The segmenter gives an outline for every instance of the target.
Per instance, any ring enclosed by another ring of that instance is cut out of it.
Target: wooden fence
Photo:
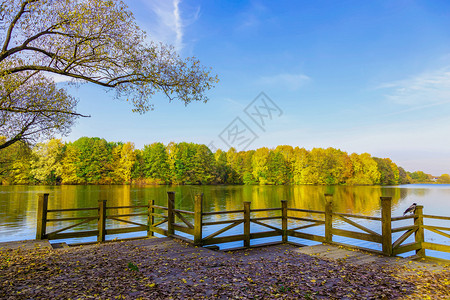
[[[450,217],[423,215],[423,206],[417,206],[414,215],[391,217],[391,197],[381,197],[381,217],[377,217],[335,212],[333,208],[332,194],[325,194],[326,203],[324,211],[310,210],[288,207],[287,200],[281,200],[281,207],[273,208],[251,209],[251,202],[244,202],[241,210],[203,212],[203,194],[195,195],[194,211],[175,209],[175,192],[168,192],[168,202],[167,207],[155,205],[154,199],[148,205],[138,206],[130,206],[108,207],[105,200],[99,202],[98,208],[62,209],[48,209],[48,194],[39,195],[36,239],[62,239],[78,237],[96,236],[99,242],[105,241],[105,235],[143,231],[147,231],[147,236],[151,236],[156,233],[166,236],[180,238],[190,242],[197,246],[207,246],[225,243],[242,241],[244,247],[251,247],[251,240],[279,236],[283,243],[289,242],[289,237],[293,237],[325,243],[338,244],[361,249],[389,256],[415,251],[418,257],[426,257],[425,249],[446,252],[450,252],[450,246],[441,244],[425,242],[425,234],[426,230],[450,239],[450,235],[444,231],[450,231],[450,227],[426,225],[423,221],[434,219],[450,221]],[[332,239],[335,235],[380,244],[381,251],[338,243]],[[60,213],[70,211],[93,211],[95,215],[71,218],[48,218],[49,213]],[[47,222],[75,221],[80,222],[47,234],[46,227]],[[86,223],[97,221],[97,230],[62,233],[65,231]],[[106,212],[112,209],[135,209],[144,207],[146,212],[140,213],[111,215]],[[380,222],[381,232],[379,233],[360,224],[357,220],[367,220]],[[106,219],[134,225],[133,227],[106,229]],[[147,216],[147,225],[122,219],[133,216]],[[324,235],[306,233],[305,229],[322,226]],[[204,237],[205,227],[227,225]],[[352,227],[359,229],[359,231],[341,229],[335,224],[337,220]],[[400,227],[393,227],[394,223],[402,220],[412,220],[412,224]],[[258,225],[270,230],[256,232],[251,232],[251,224]],[[240,234],[225,234],[241,225]],[[278,214],[266,217],[255,217],[256,213]],[[206,220],[219,216],[227,216],[224,220],[214,221]],[[393,242],[393,236],[396,232],[403,234]],[[408,238],[414,234],[414,242],[405,243]],[[278,219],[278,225],[265,223]],[[178,232],[192,237],[179,236]],[[300,227],[297,222],[302,222]]]
[[[152,233],[149,231],[150,209],[150,205],[132,206],[107,206],[106,200],[102,200],[98,201],[98,207],[86,208],[52,209],[48,209],[48,198],[49,194],[40,194],[38,199],[36,240],[46,239],[51,240],[77,238],[97,236],[97,242],[105,242],[105,235],[128,233],[142,231],[147,231],[149,237]],[[58,222],[66,222],[69,221],[80,221],[75,224],[70,225],[52,232],[47,232],[47,223]],[[51,215],[56,213],[63,214],[68,212],[91,213],[93,214],[88,216],[71,217],[49,218],[49,214]],[[69,230],[90,222],[97,222],[97,230],[76,231],[66,232]],[[108,214],[108,210],[137,209],[141,209],[145,207],[145,212],[141,213],[121,214]],[[131,227],[116,228],[106,229],[106,219],[108,219],[122,223],[135,225]],[[143,224],[123,219],[125,217],[134,217],[137,216],[147,216],[148,224]]]

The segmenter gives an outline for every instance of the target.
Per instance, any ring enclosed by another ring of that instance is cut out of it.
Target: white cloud
[[[149,35],[151,40],[173,45],[177,51],[181,51],[185,45],[183,40],[185,27],[194,22],[198,19],[200,10],[198,8],[194,11],[187,13],[189,16],[184,17],[180,7],[182,0],[156,0],[152,1],[142,1],[150,10],[155,15],[146,20],[145,30]]]
[[[297,90],[308,82],[310,81],[310,77],[303,74],[293,74],[284,73],[271,76],[264,76],[259,79],[259,83],[265,85],[276,86],[293,90]]]
[[[440,69],[430,72],[426,72],[407,79],[397,81],[383,84],[378,88],[382,89],[386,89],[390,90],[386,96],[389,100],[395,103],[414,106],[423,105],[446,103],[450,102],[450,67]]]

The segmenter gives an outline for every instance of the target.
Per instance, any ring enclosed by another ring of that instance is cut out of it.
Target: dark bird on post
[[[409,212],[413,213],[415,212],[416,206],[418,204],[414,203],[412,205],[406,209],[403,215],[404,217],[407,213],[411,213]]]

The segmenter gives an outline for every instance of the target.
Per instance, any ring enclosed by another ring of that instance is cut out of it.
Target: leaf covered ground
[[[450,299],[450,271],[447,267],[442,271],[436,272],[408,269],[399,266],[389,267],[372,264],[355,265],[341,260],[326,260],[296,252],[294,246],[282,245],[231,252],[221,252],[191,247],[184,243],[165,239],[152,239],[150,240],[120,242],[61,249],[5,250],[0,251],[0,299],[9,299],[156,299],[339,299]]]

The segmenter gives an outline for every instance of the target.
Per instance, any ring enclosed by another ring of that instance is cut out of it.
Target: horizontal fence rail
[[[104,242],[106,235],[129,233],[143,231],[147,231],[147,237],[154,233],[149,230],[149,223],[150,209],[149,205],[125,206],[114,206],[108,207],[106,199],[98,201],[98,207],[86,208],[48,209],[48,198],[49,194],[40,194],[38,200],[36,240],[46,239],[51,240],[77,238],[89,237],[96,236],[98,242]],[[54,222],[67,222],[69,221],[80,221],[78,222],[51,232],[47,232],[47,224]],[[63,214],[68,212],[87,212],[92,214],[90,216],[70,217],[59,217],[49,218],[48,214],[59,213]],[[66,231],[91,222],[97,222],[97,230],[71,231]],[[108,210],[139,209],[140,208],[146,208],[146,213],[120,213],[116,214],[108,213]],[[128,224],[133,226],[114,228],[107,228],[106,223],[107,219],[115,222]],[[134,217],[137,216],[147,216],[147,224],[140,223],[124,219],[126,217]]]
[[[450,239],[450,227],[438,226],[425,224],[423,220],[433,220],[450,221],[450,217],[427,215],[423,214],[423,206],[417,206],[413,215],[391,217],[391,197],[381,197],[381,216],[377,217],[337,212],[333,211],[332,195],[325,194],[325,211],[296,208],[288,208],[287,200],[281,200],[281,207],[251,209],[251,202],[243,202],[243,209],[224,211],[203,212],[203,194],[195,195],[194,211],[175,209],[175,192],[168,192],[167,207],[155,204],[153,199],[148,205],[130,206],[106,206],[106,200],[99,201],[98,207],[90,208],[48,209],[48,194],[39,194],[36,239],[57,239],[96,236],[99,242],[105,241],[105,235],[147,231],[147,236],[151,236],[155,233],[184,240],[198,246],[208,246],[232,242],[242,242],[245,249],[251,247],[251,240],[272,237],[281,237],[281,243],[289,242],[289,236],[318,242],[343,245],[391,256],[414,251],[417,257],[426,257],[426,250],[450,252],[450,246],[426,241],[424,232],[431,232],[445,238]],[[380,245],[381,251],[333,241],[335,235],[374,243]],[[47,233],[47,222],[79,221],[75,224]],[[70,212],[90,212],[89,216],[57,218],[48,218],[48,214]],[[66,232],[68,230],[90,222],[97,222],[97,230]],[[381,227],[380,233],[361,224],[360,220],[376,221]],[[106,219],[123,224],[132,225],[132,227],[114,228],[106,228]],[[141,213],[107,213],[111,210],[134,209],[147,209]],[[147,224],[140,223],[124,219],[124,217],[147,216]],[[394,222],[413,220],[411,224],[393,228]],[[313,228],[323,228],[323,234],[313,234],[304,231]],[[251,224],[256,225],[265,231],[251,232]],[[204,235],[205,227],[214,226],[214,230]],[[223,216],[224,220],[204,220],[217,216]],[[335,220],[347,226],[346,230],[338,227]],[[255,216],[260,213],[269,213],[275,215],[261,217]],[[402,234],[393,240],[393,234]],[[406,243],[412,236],[415,241]]]

